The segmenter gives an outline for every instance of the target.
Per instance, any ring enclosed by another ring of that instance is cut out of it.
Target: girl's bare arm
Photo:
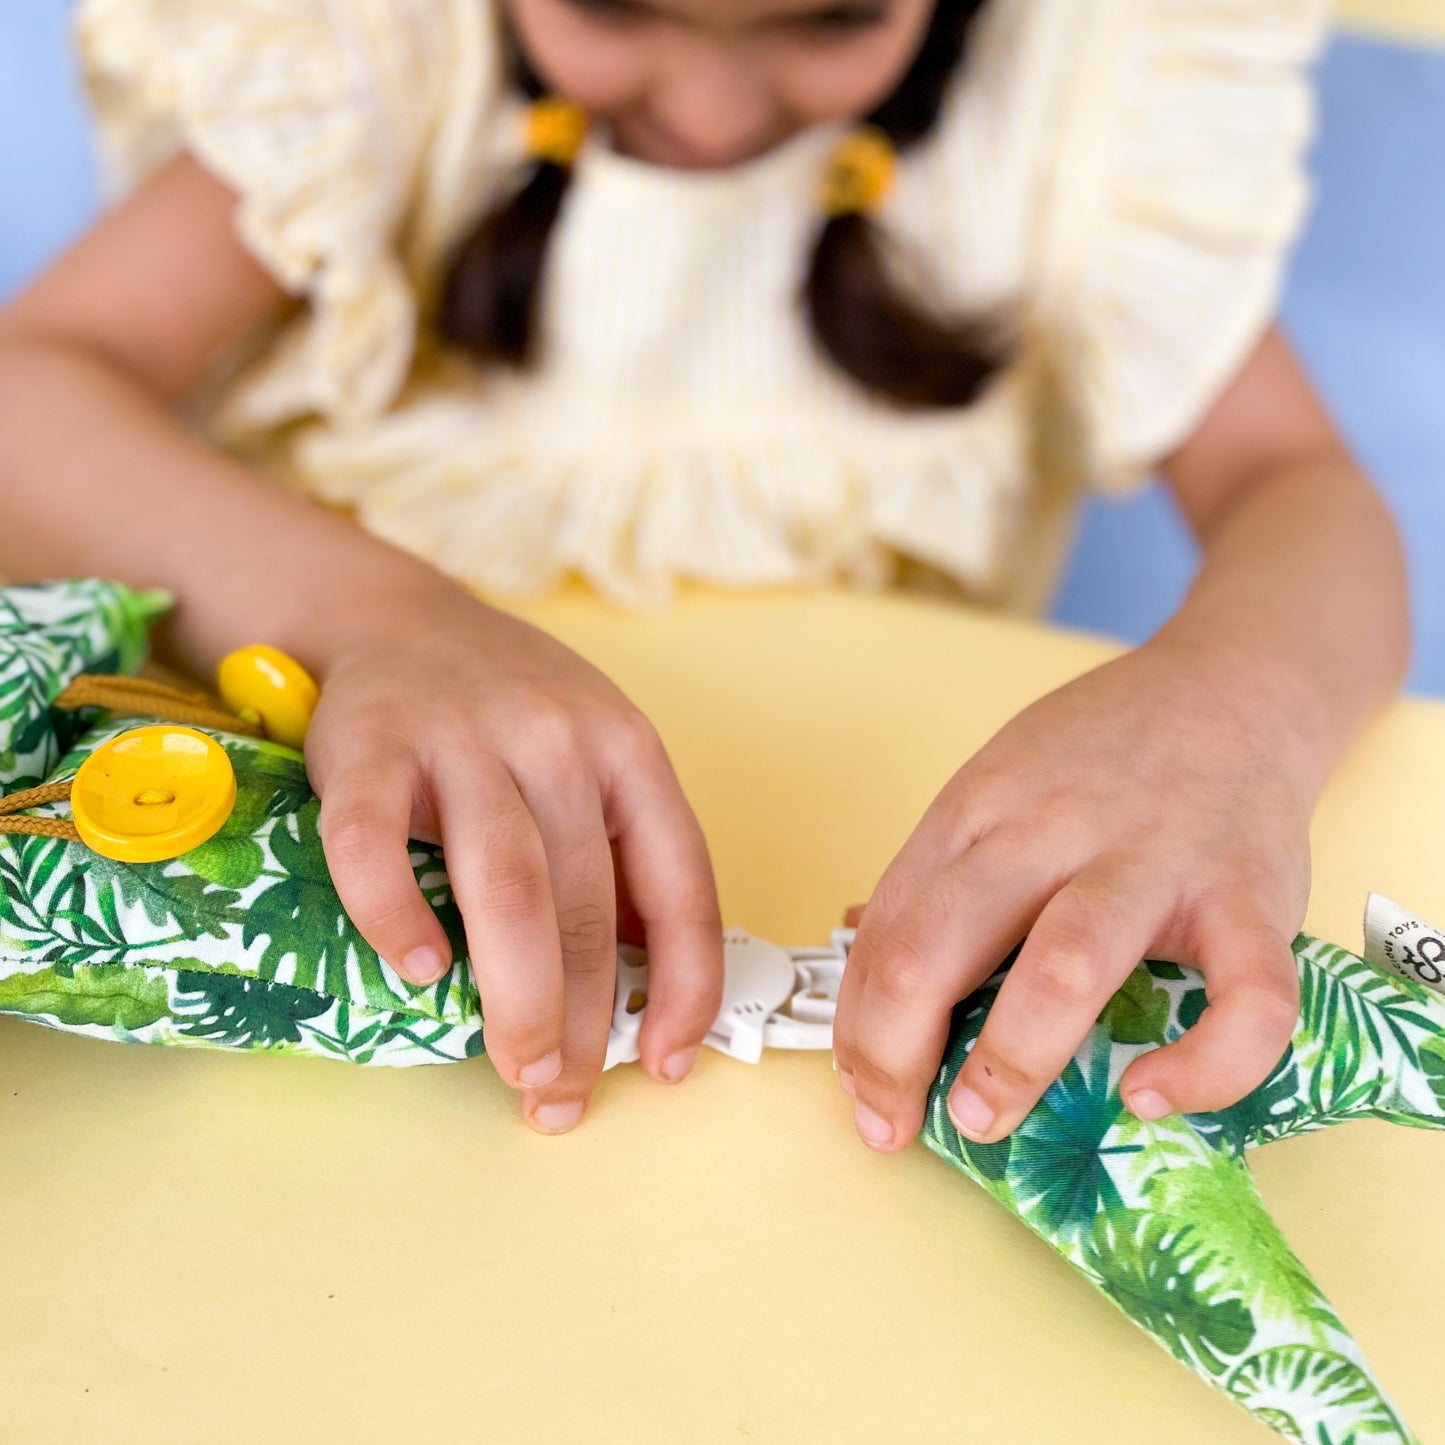
[[[1165,470],[1203,548],[1204,562],[1186,603],[1151,641],[1032,704],[953,777],[884,876],[864,913],[840,997],[834,1040],[844,1087],[855,1093],[858,1130],[876,1148],[895,1150],[918,1131],[952,1010],[1026,934],[1027,940],[949,1097],[952,1118],[970,1138],[993,1143],[1012,1131],[1063,1069],[1105,1004],[1142,956],[1197,966],[1205,975],[1209,1007],[1181,1038],[1132,1062],[1118,1084],[1126,1105],[1143,1118],[1226,1107],[1263,1080],[1284,1051],[1297,1017],[1298,983],[1290,943],[1303,921],[1310,886],[1309,823],[1321,787],[1364,723],[1398,685],[1408,652],[1404,567],[1389,513],[1349,454],[1282,338],[1272,332]]]
[[[165,638],[173,655],[204,677],[227,649],[266,640],[296,655],[321,678],[324,693],[307,741],[307,768],[322,800],[321,828],[331,872],[349,914],[380,953],[418,983],[436,978],[451,962],[448,941],[412,877],[405,840],[412,836],[444,845],[487,1022],[487,1049],[502,1076],[523,1091],[524,1116],[543,1131],[567,1129],[579,1119],[603,1064],[612,1002],[618,893],[626,894],[646,930],[654,981],[640,1049],[653,1076],[673,1082],[687,1073],[721,1000],[721,934],[715,889],[703,836],[653,729],[607,679],[548,637],[485,605],[426,565],[258,476],[186,432],[169,410],[217,354],[287,301],[232,233],[233,196],[191,159],[180,158],[158,173],[0,315],[0,572],[13,580],[93,573],[173,590],[179,601]]]
[[[148,181],[0,314],[0,573],[15,579],[87,572],[172,589],[181,600],[166,640],[179,659],[204,676],[220,654],[248,637],[265,636],[320,667],[331,623],[365,626],[367,600],[394,587],[437,588],[441,581],[431,570],[302,499],[288,494],[208,447],[177,424],[168,406],[191,389],[215,355],[287,305],[287,297],[236,239],[231,227],[235,196],[196,162],[183,155]]]

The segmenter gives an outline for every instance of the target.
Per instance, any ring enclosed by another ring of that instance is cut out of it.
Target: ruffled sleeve
[[[240,382],[226,404],[240,427],[266,428],[310,413],[346,422],[376,416],[393,401],[407,375],[415,345],[419,282],[409,233],[427,190],[436,186],[437,141],[447,135],[439,109],[470,96],[469,120],[479,122],[478,75],[490,62],[485,5],[431,0],[160,0],[80,0],[76,35],[112,178],[122,190],[180,149],[186,149],[239,194],[236,224],[241,241],[285,289],[310,304]]]
[[[1095,0],[1085,34],[1061,153],[1055,158],[1038,319],[1067,419],[1069,448],[1088,485],[1107,491],[1125,491],[1190,435],[1257,343],[1274,315],[1288,252],[1305,213],[1309,189],[1303,157],[1314,126],[1309,70],[1328,17],[1321,0]]]

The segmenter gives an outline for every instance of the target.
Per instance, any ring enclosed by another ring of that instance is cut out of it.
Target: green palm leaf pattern
[[[1012,1151],[1013,1135],[993,1144],[978,1144],[952,1128],[946,1112],[945,1092],[936,1088],[930,1097],[929,1110],[941,1116],[931,1121],[923,1136],[931,1148],[989,1192],[1013,1213],[1017,1207],[1008,1177],[1008,1164]],[[999,982],[996,978],[955,1009],[950,1036],[950,1053],[943,1066],[946,1073],[956,1054],[953,1072],[976,1039],[997,992]]]
[[[218,971],[207,973],[179,973],[177,979],[176,1026],[179,1036],[236,1048],[250,1047],[269,1048],[282,1043],[300,1043],[300,1022],[314,1019],[330,1006],[330,1001],[311,989],[296,988],[237,973]]]
[[[1287,1344],[1248,1356],[1235,1367],[1224,1385],[1228,1393],[1288,1440],[1307,1445],[1364,1445],[1368,1442],[1401,1442],[1414,1438],[1387,1402],[1379,1397],[1370,1378],[1353,1360],[1322,1350]],[[1302,1401],[1308,1403],[1315,1415],[1344,1414],[1350,1422],[1347,1434],[1332,1427],[1327,1418],[1315,1424],[1297,1415]]]
[[[170,1011],[170,996],[165,978],[137,968],[80,966],[63,974],[47,969],[0,978],[0,1010],[45,1016],[63,1025],[112,1027],[131,1033],[166,1016]]]
[[[1165,1040],[1171,1009],[1171,996],[1167,989],[1159,986],[1149,969],[1137,969],[1125,982],[1107,1006],[1101,1021],[1112,1040],[1127,1044],[1163,1044]]]
[[[1204,1137],[1236,1154],[1255,1144],[1310,1128],[1300,1092],[1300,1070],[1296,1049],[1289,1048],[1263,1084],[1237,1103],[1211,1114],[1189,1116]],[[1202,988],[1188,998],[1204,994]]]
[[[1173,1220],[1188,1228],[1192,1239],[1216,1260],[1229,1260],[1234,1287],[1241,1292],[1244,1305],[1263,1320],[1312,1322],[1319,1327],[1316,1338],[1320,1344],[1343,1327],[1320,1289],[1277,1230],[1247,1169],[1235,1158],[1216,1150],[1201,1161],[1153,1172],[1145,1179],[1141,1194],[1155,1218]]]
[[[1230,1110],[1144,1122],[1125,1112],[1115,1090],[1124,1068],[1159,1039],[1172,1040],[1201,1016],[1204,992],[1197,972],[1171,964],[1145,963],[1109,1005],[1062,1078],[1047,1093],[1005,1147],[972,1145],[958,1134],[947,1114],[946,1097],[998,994],[1000,975],[956,1011],[953,1032],[925,1114],[924,1143],[1009,1208],[1170,1352],[1286,1438],[1312,1442],[1413,1441],[1346,1328],[1271,1220],[1247,1170],[1246,1150],[1289,1135],[1367,1115],[1428,1128],[1445,1128],[1445,1000],[1318,939],[1295,941],[1303,1005],[1291,1045],[1267,1081]],[[1162,1031],[1156,989],[1169,995]]]
[[[1156,1213],[1119,1208],[1099,1215],[1084,1248],[1084,1263],[1105,1291],[1124,1311],[1182,1361],[1206,1374],[1217,1376],[1254,1341],[1256,1328],[1253,1316],[1224,1273],[1215,1268],[1219,1256],[1202,1244],[1193,1228]]]
[[[168,595],[159,591],[136,592],[119,584],[90,580],[0,589],[0,793],[36,785],[48,775],[80,726],[80,719],[50,712],[53,700],[80,672],[130,672],[139,666],[145,655],[149,626],[171,606]]]
[[[147,983],[145,1008],[117,1009],[109,1033],[116,1038],[274,1047],[389,1064],[468,1058],[481,1050],[478,999],[463,957],[464,933],[437,849],[414,844],[411,858],[423,894],[435,909],[457,953],[458,965],[430,990],[413,989],[380,960],[346,917],[331,883],[317,829],[318,807],[299,753],[267,742],[218,734],[237,772],[237,802],[228,823],[206,844],[177,860],[145,865],[119,864],[60,839],[0,836],[0,980],[7,984],[2,1009],[92,1033],[104,1022],[93,1001],[96,978],[119,979],[124,968]],[[138,593],[110,583],[83,582],[0,590],[0,744],[11,760],[44,760],[46,781],[68,779],[97,745],[142,720],[86,714],[77,721],[50,709],[51,701],[78,672],[136,668],[143,659],[148,626],[168,603],[161,593]],[[164,970],[170,992],[159,1011],[153,971]],[[276,1000],[289,1001],[291,1025],[274,1022]],[[42,780],[16,770],[5,788]],[[64,816],[68,806],[53,803],[35,811]],[[221,980],[210,990],[197,983],[211,971]],[[255,1015],[262,1023],[248,1033],[243,1022]],[[241,974],[259,983],[242,988]]]
[[[1420,1062],[1425,1081],[1433,1094],[1439,1111],[1445,1115],[1445,1037],[1437,1037],[1427,1041],[1420,1049]]]
[[[15,840],[14,852],[18,875],[10,901],[13,907],[44,923],[50,936],[39,952],[46,962],[74,961],[75,950],[85,950],[88,962],[121,962],[137,948],[183,943],[193,945],[201,938],[222,939],[243,920],[236,891],[215,886],[206,879],[168,864],[123,864],[90,853],[84,846],[50,838],[22,837]]]
[[[1124,1203],[1109,1169],[1110,1155],[1104,1152],[1104,1142],[1117,1122],[1122,1107],[1110,1080],[1111,1040],[1099,1029],[1087,1059],[1073,1059],[1015,1133],[1006,1173],[1023,1218],[1052,1238],[1067,1239],[1087,1234],[1099,1215],[1122,1210]]]
[[[1297,1052],[1308,1079],[1309,1113],[1332,1120],[1350,1117],[1412,1118],[1419,1100],[1400,1092],[1402,1082],[1390,1065],[1397,1056],[1411,1061],[1418,1076],[1418,1047],[1434,1031],[1438,999],[1416,983],[1382,971],[1341,948],[1314,940],[1302,940],[1300,945],[1317,966],[1301,974],[1301,1024],[1308,1041]]]

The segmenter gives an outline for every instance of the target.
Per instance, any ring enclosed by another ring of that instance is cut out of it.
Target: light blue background
[[[1403,529],[1410,553],[1416,621],[1414,689],[1445,696],[1445,331],[1445,53],[1349,37],[1336,40],[1319,71],[1323,127],[1315,163],[1321,191],[1314,217],[1294,264],[1284,310],[1286,327],[1352,443],[1386,493]],[[86,121],[78,100],[65,34],[70,0],[0,0],[0,298],[9,293],[80,229],[94,211],[94,180]],[[1141,640],[1178,604],[1196,562],[1192,546],[1166,494],[1156,487],[1129,504],[1092,503],[1085,511],[1079,543],[1054,611],[1060,622]]]
[[[1319,190],[1312,221],[1294,259],[1283,309],[1285,327],[1353,446],[1387,496],[1401,527],[1409,554],[1415,619],[1414,690],[1445,696],[1445,53],[1345,37],[1334,42],[1319,72],[1322,132],[1314,161]],[[1186,590],[1196,553],[1164,490],[1156,488],[1125,504],[1093,503],[1085,512],[1078,547],[1054,610],[1060,620],[1139,641],[1168,615]]]

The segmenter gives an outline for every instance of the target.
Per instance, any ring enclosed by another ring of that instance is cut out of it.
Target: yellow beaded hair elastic
[[[866,124],[848,133],[835,148],[823,177],[821,195],[823,208],[830,218],[852,213],[871,214],[879,208],[891,189],[896,171],[896,151],[890,138],[880,127]]]
[[[544,96],[530,103],[525,113],[524,141],[526,153],[530,158],[566,168],[571,166],[585,137],[588,126],[587,113],[571,102],[556,96]]]

